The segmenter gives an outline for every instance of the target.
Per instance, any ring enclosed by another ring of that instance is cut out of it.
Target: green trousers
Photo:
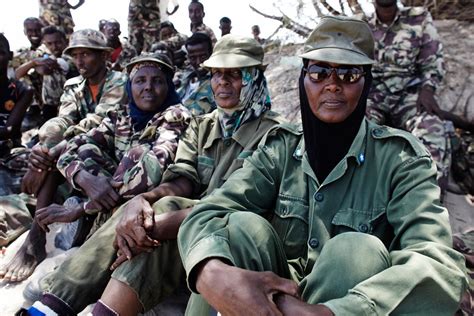
[[[78,249],[74,255],[68,258],[54,271],[42,280],[41,285],[45,292],[52,294],[69,305],[77,313],[81,312],[87,305],[98,301],[111,277],[129,285],[136,293],[145,311],[151,309],[168,296],[174,293],[185,282],[185,272],[180,258],[176,240],[165,241],[151,253],[143,253],[122,264],[113,272],[109,269],[116,258],[116,250],[113,246],[115,235],[115,228],[122,215],[122,206],[114,214],[108,221],[104,224]],[[191,207],[198,201],[177,197],[167,197],[153,204],[153,209],[158,213]]]
[[[295,280],[299,285],[302,299],[310,304],[322,303],[328,300],[345,296],[349,290],[362,281],[387,268],[391,265],[388,251],[379,239],[371,235],[355,232],[344,233],[334,237],[326,243],[314,267],[302,267],[303,260],[288,262],[284,252],[282,242],[268,221],[259,216],[249,212],[239,212],[231,215],[228,222],[229,234],[228,238],[235,265],[241,268],[256,271],[272,271],[281,277]],[[213,310],[200,295],[193,293],[187,306],[186,315],[208,315],[213,314]],[[309,271],[306,275],[303,271]]]

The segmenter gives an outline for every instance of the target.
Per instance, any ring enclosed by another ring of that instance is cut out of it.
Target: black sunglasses
[[[314,82],[321,82],[325,80],[330,77],[333,72],[335,72],[337,77],[344,83],[355,83],[366,74],[362,69],[355,67],[339,67],[335,68],[327,66],[314,64],[306,68],[302,69],[308,73],[310,80]]]

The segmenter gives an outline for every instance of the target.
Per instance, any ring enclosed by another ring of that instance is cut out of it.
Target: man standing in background
[[[160,28],[160,0],[153,1],[147,0],[130,0],[129,7],[128,19],[129,41],[131,45],[135,47],[138,55],[143,51],[149,51],[154,42],[158,40]]]
[[[53,25],[58,27],[66,33],[67,37],[74,31],[74,27],[75,25],[70,10],[79,8],[86,0],[78,0],[77,4],[73,6],[66,0],[39,0],[39,7],[40,9],[39,14],[40,18],[45,25]]]

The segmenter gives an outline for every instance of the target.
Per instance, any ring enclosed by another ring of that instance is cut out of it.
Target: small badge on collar
[[[365,155],[362,153],[360,153],[358,157],[359,161],[361,164],[364,163],[365,159]]]

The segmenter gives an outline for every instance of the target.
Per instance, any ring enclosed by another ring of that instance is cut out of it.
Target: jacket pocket
[[[309,207],[304,199],[280,194],[276,202],[274,215],[271,221],[272,226],[280,237],[283,243],[288,260],[306,256],[306,243],[308,236],[308,219]]]
[[[199,176],[201,186],[208,186],[212,175],[214,171],[214,164],[215,160],[214,159],[207,156],[200,155],[199,157],[198,155],[197,171]]]
[[[332,224],[335,230],[334,235],[345,232],[352,231],[376,235],[383,234],[388,223],[384,206],[379,208],[374,208],[370,210],[361,210],[350,208],[339,210],[332,220]]]

